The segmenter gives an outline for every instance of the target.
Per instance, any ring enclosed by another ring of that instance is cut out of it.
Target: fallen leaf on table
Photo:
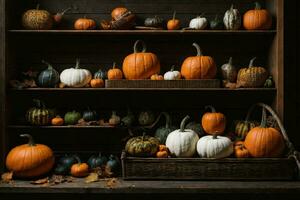
[[[97,173],[91,172],[93,173],[88,174],[90,175],[85,178],[85,183],[90,183],[99,181],[99,177]]]
[[[60,175],[53,175],[50,179],[50,183],[53,184],[58,184],[62,183],[67,182],[67,180],[64,176]]]
[[[1,176],[1,178],[4,183],[8,183],[12,182],[13,178],[13,172],[5,172],[7,173],[3,173]]]
[[[103,173],[103,176],[106,177],[112,177],[114,174],[109,166],[107,166],[106,164],[105,169]]]
[[[32,184],[40,185],[44,184],[48,184],[50,182],[49,177],[45,177],[47,178],[40,179],[33,181],[29,182]]]
[[[106,183],[106,187],[110,188],[111,189],[115,187],[116,187],[119,182],[117,178],[111,178],[107,180]]]
[[[68,176],[66,177],[65,178],[68,183],[70,183],[74,181],[74,178],[70,176]]]

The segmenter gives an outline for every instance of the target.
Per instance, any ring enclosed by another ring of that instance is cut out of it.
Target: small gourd
[[[176,19],[176,11],[174,11],[173,14],[173,18],[168,21],[167,24],[167,29],[170,30],[176,30],[180,29],[180,20],[178,19]]]
[[[64,119],[62,117],[58,116],[54,117],[51,121],[51,124],[54,126],[60,126],[64,124]]]
[[[234,151],[235,157],[240,158],[246,158],[250,157],[249,151],[245,148],[244,143],[243,141],[238,141],[234,143]]]
[[[52,66],[52,65],[47,62],[43,60],[42,62],[48,66],[48,68],[44,70],[39,74],[38,79],[38,85],[41,87],[54,87],[58,84],[60,79],[59,74]]]
[[[153,16],[155,17],[150,17],[145,19],[144,25],[147,27],[149,27],[162,28],[163,26],[163,22],[165,21],[161,18],[157,16]]]
[[[274,81],[272,76],[269,76],[267,80],[265,81],[264,86],[266,88],[273,88],[274,86]]]
[[[201,15],[197,17],[192,19],[189,24],[189,28],[199,30],[204,30],[207,26],[208,22],[206,18],[205,17],[201,17],[203,16]]]
[[[100,79],[104,80],[107,79],[107,71],[103,70],[104,69],[99,69],[98,71],[94,73],[94,79]]]
[[[89,167],[87,163],[82,163],[79,157],[77,156],[75,156],[75,157],[77,161],[77,163],[72,165],[71,170],[71,175],[74,177],[79,177],[77,178],[86,177],[89,173]]]
[[[177,80],[181,79],[181,73],[178,71],[174,70],[174,67],[176,66],[172,66],[171,70],[165,73],[164,76],[164,80]]]
[[[89,158],[87,162],[90,168],[91,169],[100,168],[106,165],[107,161],[107,158],[101,154],[101,152],[97,155],[93,155]]]
[[[96,28],[96,24],[95,20],[89,18],[83,17],[85,18],[80,18],[76,20],[74,24],[74,28],[77,30],[91,30]]]
[[[164,80],[164,77],[162,75],[154,74],[150,77],[150,80]]]
[[[114,61],[113,66],[110,70],[109,68],[108,75],[108,79],[111,80],[119,80],[123,78],[123,72],[118,68],[117,67],[115,62]]]
[[[135,120],[136,120],[134,115],[130,109],[127,110],[127,115],[121,119],[121,124],[122,122],[124,126],[129,127],[130,127],[134,124]]]
[[[117,115],[116,111],[112,111],[112,114],[109,120],[109,125],[115,126],[119,124],[120,124],[121,120],[119,116]]]
[[[81,115],[79,112],[73,111],[71,112],[67,112],[64,117],[65,124],[68,125],[74,125],[78,123],[78,120],[80,120],[82,116]]]
[[[48,30],[52,28],[53,26],[53,20],[52,16],[48,11],[39,9],[39,3],[36,8],[37,9],[31,9],[26,11],[22,16],[22,24],[25,29],[32,30]]]
[[[212,111],[208,112],[204,113],[204,114],[202,117],[201,123],[204,131],[209,134],[215,134],[222,135],[226,127],[226,118],[224,114],[219,112],[216,112],[216,109],[212,106],[206,106],[205,109],[209,109]]]
[[[91,87],[94,88],[100,88],[104,87],[104,83],[103,79],[102,79],[96,78],[98,79],[92,79],[90,82]]]
[[[159,151],[156,153],[156,157],[159,158],[167,158],[169,156],[169,152],[168,148],[164,145],[160,144],[162,145],[159,145]]]
[[[223,80],[226,80],[232,83],[235,83],[237,78],[237,74],[238,72],[234,65],[232,63],[232,57],[230,57],[228,63],[222,65],[221,68],[222,72],[222,76]]]
[[[58,164],[63,166],[64,168],[70,172],[70,170],[73,164],[77,163],[77,161],[75,157],[75,155],[67,155],[67,154],[63,156],[58,160]]]
[[[235,6],[231,5],[231,8],[225,12],[225,14],[223,20],[225,26],[227,30],[236,30],[240,29],[242,21],[241,16],[238,9],[234,9],[234,7]]]
[[[99,120],[98,119],[98,115],[96,111],[88,109],[89,110],[84,111],[83,113],[83,117],[84,121],[88,122],[93,121]]]
[[[26,119],[31,125],[35,125],[40,126],[47,125],[50,123],[51,115],[51,110],[47,108],[43,102],[37,99],[33,99],[35,106],[29,109],[26,114]]]
[[[111,172],[112,173],[114,174],[112,175],[116,175],[118,174],[121,167],[119,158],[116,156],[111,154],[109,157],[109,158],[106,165],[106,169],[108,169],[107,171]]]
[[[140,112],[138,119],[140,125],[143,126],[151,125],[155,120],[155,116],[153,112],[151,111],[144,111]]]
[[[210,28],[213,30],[221,30],[225,27],[223,27],[223,23],[219,18],[217,14],[214,19],[210,21]]]
[[[166,122],[165,126],[160,127],[156,130],[155,135],[155,137],[159,139],[160,143],[161,144],[165,144],[166,140],[168,136],[172,131],[176,130],[176,127],[172,126],[172,122],[171,117],[168,113],[164,112],[162,114],[165,118]]]

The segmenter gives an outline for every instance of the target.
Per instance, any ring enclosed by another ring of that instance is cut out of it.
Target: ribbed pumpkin
[[[197,51],[197,55],[195,56],[189,57],[185,59],[181,67],[181,75],[186,79],[211,79],[215,78],[217,71],[217,69],[214,61],[212,57],[208,56],[203,56],[200,47],[197,43],[193,43],[193,45],[196,49]]]
[[[81,60],[77,59],[75,68],[73,68],[65,69],[60,75],[60,79],[62,83],[69,87],[82,87],[88,84],[90,81],[92,77],[92,76],[89,70],[80,68],[80,61]]]
[[[250,130],[260,125],[259,124],[259,123],[255,121],[248,121],[247,119],[244,121],[236,121],[235,124],[235,134],[237,135],[238,139],[243,140],[244,140]]]
[[[48,11],[39,9],[39,5],[37,5],[36,9],[32,9],[25,12],[22,17],[22,24],[24,27],[25,28],[31,30],[47,30],[52,28],[53,24],[53,18],[51,14]]]
[[[201,137],[197,143],[197,151],[200,157],[203,158],[217,158],[215,159],[224,158],[230,156],[233,152],[233,144],[229,138],[223,136],[213,135],[209,135],[207,136]]]
[[[74,177],[79,177],[79,178],[87,176],[89,173],[89,167],[87,163],[82,163],[79,157],[77,156],[75,156],[75,158],[77,161],[77,163],[73,164],[71,168],[71,175]]]
[[[238,10],[239,9],[234,9],[234,7],[235,6],[231,5],[231,8],[225,12],[225,14],[223,20],[225,26],[227,30],[238,30],[241,26],[242,21],[241,18],[240,14]]]
[[[161,144],[165,144],[167,137],[172,131],[176,130],[176,127],[172,126],[172,122],[171,117],[168,113],[164,112],[162,113],[165,118],[166,122],[165,126],[161,127],[158,128],[155,133],[155,137],[159,139],[160,143]]]
[[[106,165],[107,161],[107,160],[106,156],[102,155],[101,152],[97,155],[93,155],[89,158],[87,162],[90,168],[93,169],[94,169],[98,167],[100,168]]]
[[[77,30],[91,30],[96,28],[96,22],[92,19],[84,18],[80,18],[76,20],[74,24],[74,28]]]
[[[261,9],[261,5],[257,2],[255,2],[255,8],[246,12],[243,17],[243,24],[245,29],[250,30],[267,30],[271,28],[272,24],[272,17],[269,12],[265,9]]]
[[[248,150],[251,156],[260,158],[263,157],[263,158],[270,157],[279,157],[282,155],[285,148],[285,144],[284,139],[281,133],[276,129],[271,127],[267,127],[266,124],[266,111],[264,107],[263,110],[263,114],[262,116],[261,125],[250,130],[245,140],[245,146]]]
[[[130,80],[139,79],[146,79],[150,78],[153,74],[158,74],[160,71],[160,63],[156,55],[152,53],[148,52],[146,52],[146,45],[143,41],[139,40],[137,40],[134,45],[134,53],[129,55],[124,59],[123,63],[123,67],[122,67],[125,78]],[[142,44],[142,51],[139,51],[137,46],[139,45],[137,44]]]
[[[41,72],[38,77],[38,85],[41,87],[54,87],[59,83],[60,79],[59,73],[52,67],[52,65],[47,62],[43,60],[42,62],[48,66],[48,68]]]
[[[239,70],[237,79],[237,83],[239,86],[246,87],[259,87],[263,86],[265,82],[268,77],[268,73],[266,69],[262,67],[257,66],[253,66],[256,57],[252,59],[251,60],[248,67],[249,68],[243,68]]]
[[[74,125],[78,123],[78,120],[82,119],[81,118],[81,114],[79,112],[73,111],[71,112],[67,112],[64,117],[65,124],[68,125]]]
[[[31,178],[39,176],[44,175],[49,172],[52,168],[55,162],[55,158],[51,149],[47,146],[43,144],[36,144],[33,139],[31,135],[27,134],[22,134],[21,137],[27,137],[29,140],[28,144],[24,144],[19,146],[14,147],[8,154],[6,160],[6,166],[9,171],[13,172],[13,175],[20,178]]]
[[[26,119],[29,123],[33,125],[37,125],[40,126],[49,124],[51,119],[51,110],[46,108],[44,103],[37,99],[33,99],[35,106],[29,109],[26,114]]]
[[[90,121],[94,121],[98,120],[98,115],[96,111],[95,110],[91,110],[89,109],[83,112],[83,117],[84,121],[88,122]]]
[[[224,114],[219,112],[216,112],[216,109],[212,106],[206,106],[205,109],[209,109],[212,111],[210,112],[206,112],[202,117],[201,123],[204,131],[209,134],[214,134],[219,135],[223,134],[224,131],[226,127],[226,118]]]
[[[238,72],[236,68],[232,63],[232,57],[230,57],[228,63],[224,64],[221,66],[222,76],[223,80],[227,80],[232,83],[235,83],[237,78],[237,74]]]
[[[244,143],[243,141],[238,141],[234,143],[234,151],[235,157],[240,158],[246,158],[250,157],[249,151],[245,148]]]
[[[126,153],[127,153],[132,156],[139,157],[152,157],[156,155],[156,153],[158,150],[160,142],[159,141],[157,138],[149,136],[144,133],[143,136],[140,136],[134,137],[128,140],[126,144],[125,149]]]

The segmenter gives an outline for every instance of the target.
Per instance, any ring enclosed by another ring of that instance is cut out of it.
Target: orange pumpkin
[[[151,76],[150,79],[153,80],[164,80],[164,77],[161,75],[155,74]]]
[[[64,119],[59,116],[57,116],[51,120],[51,124],[55,126],[60,126],[64,124]]]
[[[146,46],[144,42],[140,40],[137,40],[134,45],[134,53],[129,55],[124,59],[123,64],[123,70],[125,78],[130,80],[139,79],[148,79],[154,74],[158,74],[160,71],[160,63],[156,55],[152,53],[148,52],[146,52]],[[142,52],[138,51],[137,45],[141,43],[142,45]]]
[[[245,148],[244,143],[243,141],[237,141],[236,143],[235,141],[234,148],[234,153],[237,158],[246,158],[250,157],[249,151]]]
[[[33,139],[31,135],[27,134],[22,134],[21,137],[27,137],[29,140],[28,144],[24,144],[19,146],[14,147],[8,154],[6,160],[6,166],[9,171],[13,172],[14,176],[22,178],[31,178],[39,176],[44,175],[49,172],[52,168],[55,162],[55,158],[54,157],[53,152],[48,146],[41,144],[36,144]]]
[[[77,161],[77,163],[72,165],[71,170],[71,175],[75,177],[84,177],[88,175],[89,173],[89,167],[87,163],[82,163],[79,157],[77,156],[75,156],[75,158]]]
[[[198,44],[193,42],[193,46],[197,49],[197,55],[195,56],[189,57],[185,59],[181,67],[181,75],[186,79],[211,79],[215,78],[217,71],[216,65],[212,57],[208,56],[203,56],[200,48]]]
[[[276,129],[271,127],[267,127],[266,124],[266,112],[264,107],[263,109],[263,116],[261,121],[261,125],[250,130],[245,139],[245,146],[248,150],[251,156],[254,157],[262,158],[271,157],[279,157],[282,155],[285,148],[285,144],[284,139],[281,133]]]
[[[180,20],[176,19],[176,11],[174,11],[173,16],[173,18],[167,22],[167,29],[170,30],[176,30],[180,29]]]
[[[169,156],[169,152],[167,147],[164,145],[159,145],[159,150],[156,154],[156,157],[159,158],[167,158]]]
[[[243,17],[243,24],[245,29],[250,30],[267,30],[271,28],[272,24],[272,17],[269,12],[265,9],[261,9],[261,7],[259,3],[257,1],[255,4],[255,9],[250,10],[245,13]]]
[[[116,63],[113,63],[113,68],[108,71],[108,79],[111,80],[119,80],[123,78],[123,74],[121,70],[116,67]]]
[[[84,18],[80,18],[76,20],[74,24],[74,28],[77,30],[88,30],[95,29],[96,27],[96,22],[92,19]]]
[[[92,79],[90,82],[91,87],[94,88],[100,88],[104,87],[104,81],[101,79]]]
[[[212,111],[210,112],[206,112],[202,117],[202,125],[203,129],[206,133],[216,135],[220,135],[224,132],[226,125],[226,118],[224,114],[219,112],[216,112],[216,110],[214,107],[210,106],[206,106],[205,110],[206,109],[208,108]]]
[[[111,16],[113,20],[117,20],[123,16],[121,15],[124,15],[127,11],[128,13],[128,9],[124,7],[117,7],[116,9],[115,7],[111,13]]]

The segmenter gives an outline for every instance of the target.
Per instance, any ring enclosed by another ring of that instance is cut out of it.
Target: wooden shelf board
[[[72,193],[81,194],[87,193],[100,194],[105,194],[110,193],[115,194],[122,193],[127,194],[148,193],[167,193],[186,194],[197,193],[202,194],[217,193],[221,194],[226,193],[226,194],[233,193],[255,193],[259,194],[263,193],[278,194],[300,194],[300,182],[274,181],[270,182],[266,181],[253,181],[249,182],[243,181],[125,181],[121,179],[118,182],[112,189],[107,187],[105,181],[102,181],[86,184],[83,179],[75,179],[74,182],[68,183],[64,183],[52,186],[31,185],[29,181],[14,181],[13,184],[0,183],[0,193],[55,193],[68,194]]]
[[[175,30],[171,31],[167,30],[8,30],[9,33],[26,34],[79,34],[83,34],[104,35],[140,35],[138,34],[147,35],[188,35],[209,34],[229,34],[227,35],[236,34],[243,34],[247,35],[256,34],[268,34],[272,35],[276,33],[278,31],[274,30],[257,30],[253,31],[241,30]]]
[[[239,88],[235,89],[221,88],[32,88],[16,89],[12,88],[11,91],[18,91],[23,92],[32,91],[36,92],[37,91],[156,91],[154,90],[161,91],[180,91],[184,90],[189,91],[229,91],[227,92],[236,91],[259,91],[274,92],[278,89],[274,88]]]
[[[84,129],[109,129],[116,128],[118,127],[110,126],[97,126],[93,125],[89,126],[78,126],[74,125],[64,126],[38,126],[22,125],[9,125],[8,128],[19,129],[79,129],[77,128]]]

